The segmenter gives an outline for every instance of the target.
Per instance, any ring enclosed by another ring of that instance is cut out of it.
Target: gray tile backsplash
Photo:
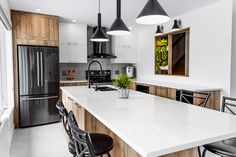
[[[66,80],[66,76],[63,76],[62,73],[65,70],[75,70],[76,74],[76,80],[85,80],[86,78],[86,76],[85,71],[87,70],[89,63],[94,59],[89,59],[87,64],[81,63],[60,63],[60,79],[62,80]],[[128,66],[133,65],[131,64],[115,64],[111,63],[111,60],[107,59],[95,59],[102,63],[103,70],[111,70],[112,74],[112,79],[116,78],[117,76],[121,74],[125,74],[126,68]],[[91,70],[99,70],[99,66],[95,64],[91,67]]]

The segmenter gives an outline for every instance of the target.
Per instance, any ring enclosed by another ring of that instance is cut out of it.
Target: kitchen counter
[[[60,83],[87,83],[87,80],[60,80]]]
[[[135,91],[130,91],[130,99],[119,99],[116,91],[103,92],[95,91],[86,87],[61,87],[62,91],[65,93],[84,108],[92,115],[118,136],[143,157],[156,157],[192,148],[202,145],[218,141],[229,138],[236,137],[236,116],[187,104],[172,100]]]
[[[213,87],[205,85],[192,84],[186,83],[179,83],[163,81],[149,80],[134,80],[133,82],[140,84],[144,84],[160,86],[165,87],[178,89],[182,89],[194,91],[214,91],[221,90],[221,88],[217,87]]]

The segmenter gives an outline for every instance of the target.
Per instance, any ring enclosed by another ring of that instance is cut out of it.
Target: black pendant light
[[[100,5],[100,0],[99,1],[99,6],[98,21],[98,25],[97,29],[91,38],[90,41],[97,42],[108,42],[109,40],[108,36],[106,34],[103,30],[101,26],[101,20]]]
[[[157,0],[148,0],[147,4],[145,6],[141,12],[136,19],[136,22],[140,24],[152,25],[157,24],[162,24],[168,22],[170,19],[166,12],[165,11]]]
[[[180,22],[181,24],[180,20],[174,20],[174,24],[172,28],[172,31],[175,31],[180,30]]]
[[[110,29],[107,33],[107,34],[112,35],[126,35],[130,33],[130,31],[121,18],[121,0],[117,0],[117,17],[112,25]]]
[[[158,25],[157,28],[157,30],[155,34],[157,36],[164,34],[163,33],[162,29],[160,25]]]

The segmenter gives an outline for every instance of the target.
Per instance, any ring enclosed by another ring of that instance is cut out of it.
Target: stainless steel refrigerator
[[[18,58],[18,68],[19,86],[20,118],[20,127],[26,127],[56,122],[60,120],[60,117],[57,109],[56,108],[56,103],[59,98],[59,51],[57,47],[50,47],[28,46],[17,46]]]

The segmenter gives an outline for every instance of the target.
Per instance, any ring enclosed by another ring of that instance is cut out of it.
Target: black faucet
[[[93,63],[98,63],[100,67],[100,75],[102,75],[102,66],[100,62],[96,60],[95,60],[91,62],[88,67],[88,88],[91,88],[91,84],[90,75],[90,68]]]

